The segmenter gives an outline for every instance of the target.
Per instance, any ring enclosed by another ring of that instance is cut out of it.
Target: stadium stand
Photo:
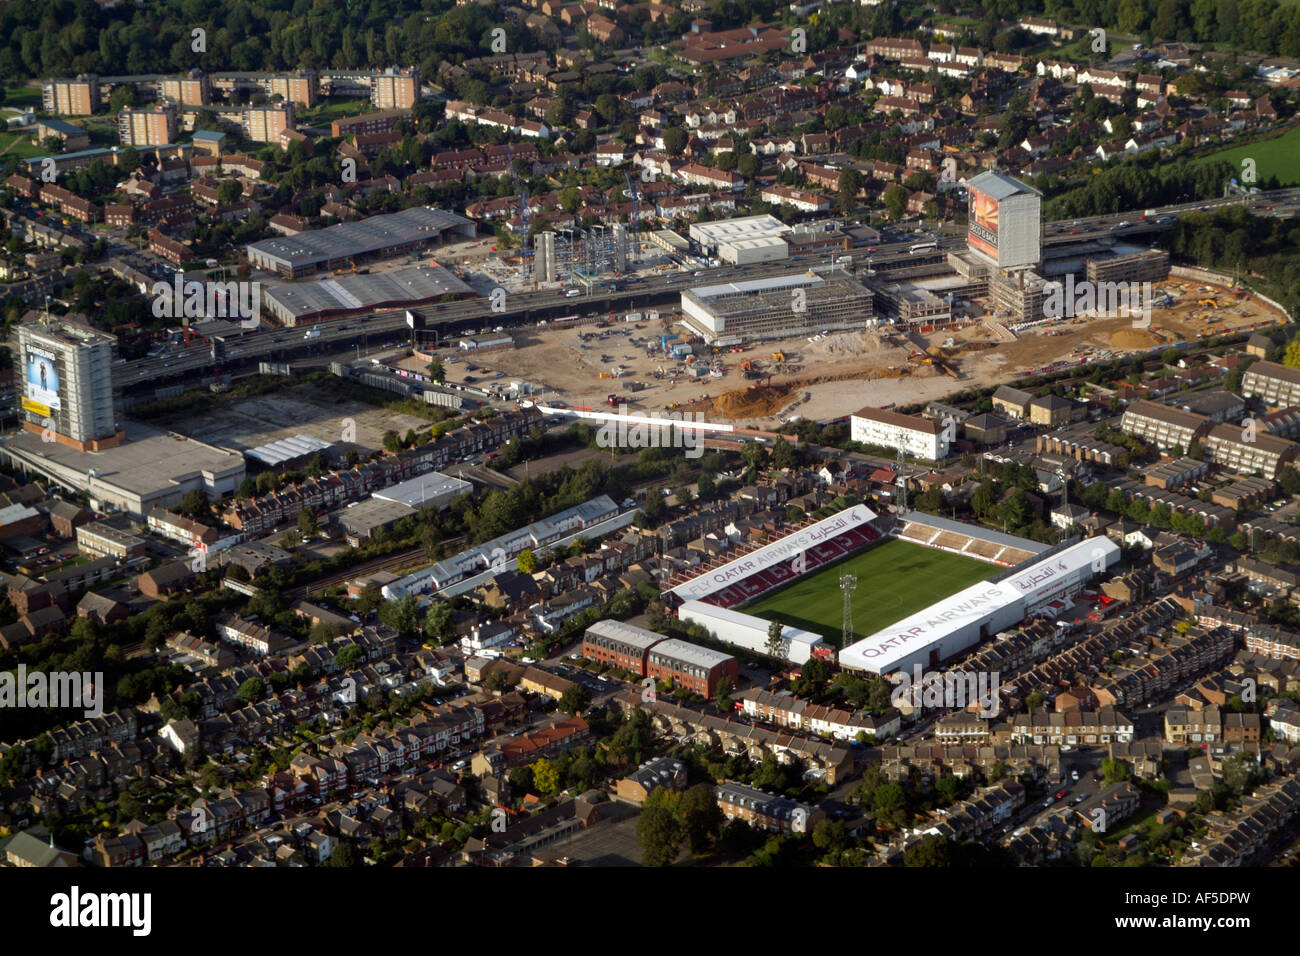
[[[987,529],[917,512],[910,512],[901,519],[902,525],[897,532],[897,537],[928,547],[968,556],[1004,567],[1014,567],[1045,551],[1048,546]]]

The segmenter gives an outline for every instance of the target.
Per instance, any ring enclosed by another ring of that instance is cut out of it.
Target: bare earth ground
[[[838,333],[811,344],[803,337],[767,342],[738,354],[724,352],[716,357],[728,367],[724,377],[676,382],[654,378],[655,369],[686,368],[629,343],[629,335],[641,339],[677,331],[675,314],[663,313],[659,323],[618,323],[606,338],[590,340],[590,350],[579,349],[579,331],[595,331],[595,326],[567,330],[531,329],[517,335],[518,348],[469,358],[482,369],[504,372],[507,380],[523,380],[545,388],[542,398],[588,407],[602,406],[608,393],[630,396],[633,410],[666,411],[673,405],[704,412],[709,419],[766,427],[791,414],[823,420],[845,415],[864,407],[935,400],[965,389],[999,384],[1054,363],[1102,360],[1196,338],[1202,331],[1214,334],[1276,320],[1275,314],[1242,295],[1173,278],[1155,287],[1157,296],[1167,290],[1177,302],[1169,309],[1153,309],[1150,328],[1135,328],[1132,317],[1101,319],[1083,317],[1023,331],[1014,341],[1005,341],[983,322],[959,331],[940,330],[930,335],[883,335],[873,331]],[[774,372],[770,385],[754,390],[738,368],[742,358],[756,361],[764,373]],[[956,379],[917,359],[917,353],[933,347],[961,376]],[[621,364],[627,372],[618,379],[600,379],[599,373]],[[630,394],[623,382],[645,381],[645,390]],[[447,368],[452,379],[464,376],[464,363]],[[1220,308],[1196,305],[1196,301],[1215,297]],[[771,352],[784,351],[785,363],[772,360]]]
[[[355,443],[366,448],[380,449],[384,432],[391,429],[403,434],[409,429],[427,427],[428,423],[418,418],[347,400],[332,402],[308,386],[250,399],[232,405],[212,408],[199,417],[187,418],[183,429],[186,434],[203,442],[243,450],[302,433],[329,442],[344,441],[344,420],[351,419],[355,424]]]

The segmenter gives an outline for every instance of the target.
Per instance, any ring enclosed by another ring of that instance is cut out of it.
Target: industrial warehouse
[[[413,308],[442,301],[447,295],[456,298],[476,296],[474,289],[448,269],[435,264],[425,264],[372,275],[354,274],[336,277],[321,277],[320,281],[267,287],[263,292],[268,312],[288,326],[363,314],[384,309]]]
[[[476,228],[472,221],[454,213],[421,205],[390,214],[375,216],[355,222],[347,222],[282,238],[266,239],[246,246],[249,262],[253,267],[277,273],[289,279],[299,278],[323,270],[354,267],[361,261],[397,256],[436,247],[458,239],[474,239]]]

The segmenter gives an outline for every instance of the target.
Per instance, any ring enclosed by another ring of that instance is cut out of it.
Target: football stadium
[[[851,636],[865,635],[838,651],[838,661],[845,668],[883,674],[918,664],[931,668],[1033,615],[1064,607],[1092,576],[1118,561],[1119,548],[1106,538],[1094,538],[1053,547],[979,527],[916,512],[901,516],[890,527],[867,507],[859,505],[801,527],[732,560],[709,562],[669,582],[667,598],[681,619],[700,623],[719,640],[766,653],[770,621],[783,624],[781,656],[797,664],[813,657],[833,660],[844,629],[842,577],[850,574],[858,579],[850,595]]]

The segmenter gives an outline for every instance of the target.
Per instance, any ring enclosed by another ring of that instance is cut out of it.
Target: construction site
[[[960,390],[993,386],[1033,374],[1042,374],[1223,334],[1275,325],[1281,316],[1248,294],[1171,277],[1155,289],[1155,302],[1148,328],[1133,317],[1100,318],[1080,316],[1015,332],[987,318],[937,328],[925,325],[880,327],[725,346],[707,344],[682,324],[680,312],[638,313],[611,323],[520,331],[513,350],[480,358],[482,368],[532,383],[537,397],[585,408],[623,404],[640,411],[698,411],[711,419],[767,428],[797,417],[825,420],[840,417],[866,405],[908,404],[936,400]]]

